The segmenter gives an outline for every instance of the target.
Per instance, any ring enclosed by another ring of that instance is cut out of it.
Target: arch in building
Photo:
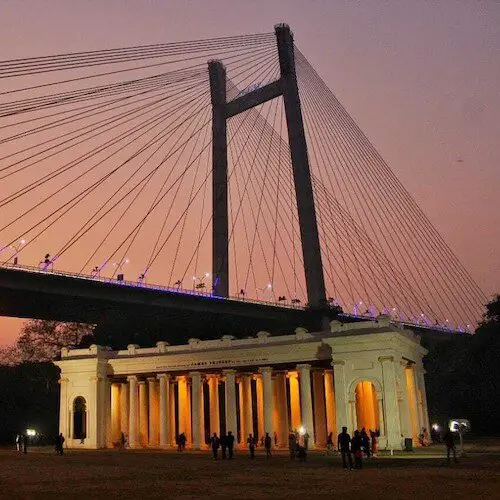
[[[73,401],[73,439],[77,439],[82,440],[86,438],[87,432],[87,414],[86,401],[83,396],[77,396]]]
[[[355,402],[355,413],[353,420],[358,431],[365,427],[366,431],[380,429],[380,420],[378,404],[378,399],[382,394],[382,387],[379,381],[372,377],[362,377],[355,380],[351,383],[350,390],[351,400]]]

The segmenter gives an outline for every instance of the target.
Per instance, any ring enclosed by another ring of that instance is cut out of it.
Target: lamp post
[[[117,281],[124,281],[124,274],[120,271],[122,271],[124,265],[128,264],[130,262],[128,258],[124,259],[118,263],[113,263],[113,266],[116,268],[115,273],[117,273]]]
[[[18,265],[18,255],[22,247],[26,243],[24,239],[22,239],[17,243],[15,244],[10,246],[10,248],[14,250],[14,253],[12,257],[13,259],[13,265]]]

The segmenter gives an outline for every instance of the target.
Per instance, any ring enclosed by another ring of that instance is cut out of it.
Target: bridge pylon
[[[275,27],[281,75],[279,79],[242,95],[229,102],[226,98],[226,71],[221,61],[213,60],[208,63],[210,81],[213,117],[212,127],[213,163],[213,191],[212,195],[213,211],[213,263],[214,295],[225,297],[229,295],[228,222],[228,204],[227,119],[277,97],[283,96],[299,221],[308,303],[310,309],[326,309],[327,302],[317,221],[307,147],[295,66],[293,35],[288,25],[280,24]]]

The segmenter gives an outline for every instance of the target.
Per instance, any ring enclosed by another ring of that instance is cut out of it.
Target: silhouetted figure
[[[17,451],[20,452],[22,447],[22,436],[21,434],[17,434],[15,439]]]
[[[370,458],[370,440],[367,433],[365,428],[363,427],[360,434],[361,438],[362,445],[362,449],[366,455],[367,458]]]
[[[274,432],[274,442],[276,448],[278,445],[278,436],[276,432]]]
[[[22,436],[23,452],[25,454],[27,454],[28,442],[28,435],[25,433],[24,432]]]
[[[308,449],[308,444],[310,436],[309,435],[306,431],[302,438],[303,444],[303,446],[307,452]]]
[[[226,459],[227,457],[227,436],[224,434],[222,434],[220,438],[220,444],[222,455],[222,459]]]
[[[351,438],[347,431],[347,427],[342,427],[342,432],[338,436],[338,449],[341,453],[343,465],[343,469],[347,469],[347,464],[346,457],[349,462],[349,469],[353,469],[353,464],[351,452]]]
[[[235,439],[231,431],[229,431],[226,437],[226,442],[228,450],[229,459],[233,459],[234,441]]]
[[[187,439],[185,434],[183,431],[178,437],[178,451],[184,451],[185,449]]]
[[[332,452],[334,451],[333,434],[333,432],[330,432],[327,438],[327,444],[326,442],[327,449],[327,453],[325,454],[329,455],[331,451]]]
[[[291,430],[290,430],[288,438],[288,443],[290,460],[295,460],[296,453],[297,441],[296,434]]]
[[[306,461],[307,459],[307,448],[304,446],[298,446],[297,449],[297,456],[301,462]]]
[[[249,434],[247,441],[248,446],[250,453],[250,455],[251,459],[255,458],[255,438],[251,435],[253,434]]]
[[[351,444],[351,451],[354,456],[354,469],[362,469],[363,443],[363,439],[361,433],[357,430],[356,430],[352,439]]]
[[[378,441],[379,431],[377,430],[374,431],[370,430],[371,446],[371,452],[373,457],[377,457],[378,445]]]
[[[56,435],[55,444],[55,448],[56,454],[61,455],[63,455],[63,446],[65,439],[62,433],[60,433],[57,437]]]
[[[217,460],[218,458],[218,450],[220,446],[220,440],[217,435],[218,434],[214,433],[210,441],[214,459]]]
[[[120,449],[125,449],[126,443],[126,437],[124,433],[122,432],[121,431],[120,440]]]
[[[264,445],[266,452],[266,458],[270,458],[272,456],[271,453],[272,440],[268,432],[266,435],[264,439]]]
[[[449,465],[450,461],[450,455],[452,452],[454,462],[457,463],[456,451],[455,440],[455,436],[453,432],[449,429],[448,428],[443,437],[443,442],[445,443],[447,454],[447,462]]]

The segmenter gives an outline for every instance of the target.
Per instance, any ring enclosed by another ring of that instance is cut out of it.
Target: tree
[[[430,414],[437,420],[442,422],[451,418],[468,418],[471,422],[474,431],[485,434],[498,434],[500,429],[494,424],[500,420],[500,379],[498,365],[500,357],[500,298],[498,294],[487,306],[483,321],[476,330],[475,335],[456,335],[449,340],[430,347],[428,356],[424,360],[427,371],[427,391]]]
[[[65,323],[35,319],[27,322],[23,328],[21,334],[13,348],[6,350],[2,353],[5,361],[11,361],[17,357],[18,361],[25,362],[50,361],[55,359],[59,354],[62,347],[79,347],[88,346],[92,342],[94,326],[80,323]]]

